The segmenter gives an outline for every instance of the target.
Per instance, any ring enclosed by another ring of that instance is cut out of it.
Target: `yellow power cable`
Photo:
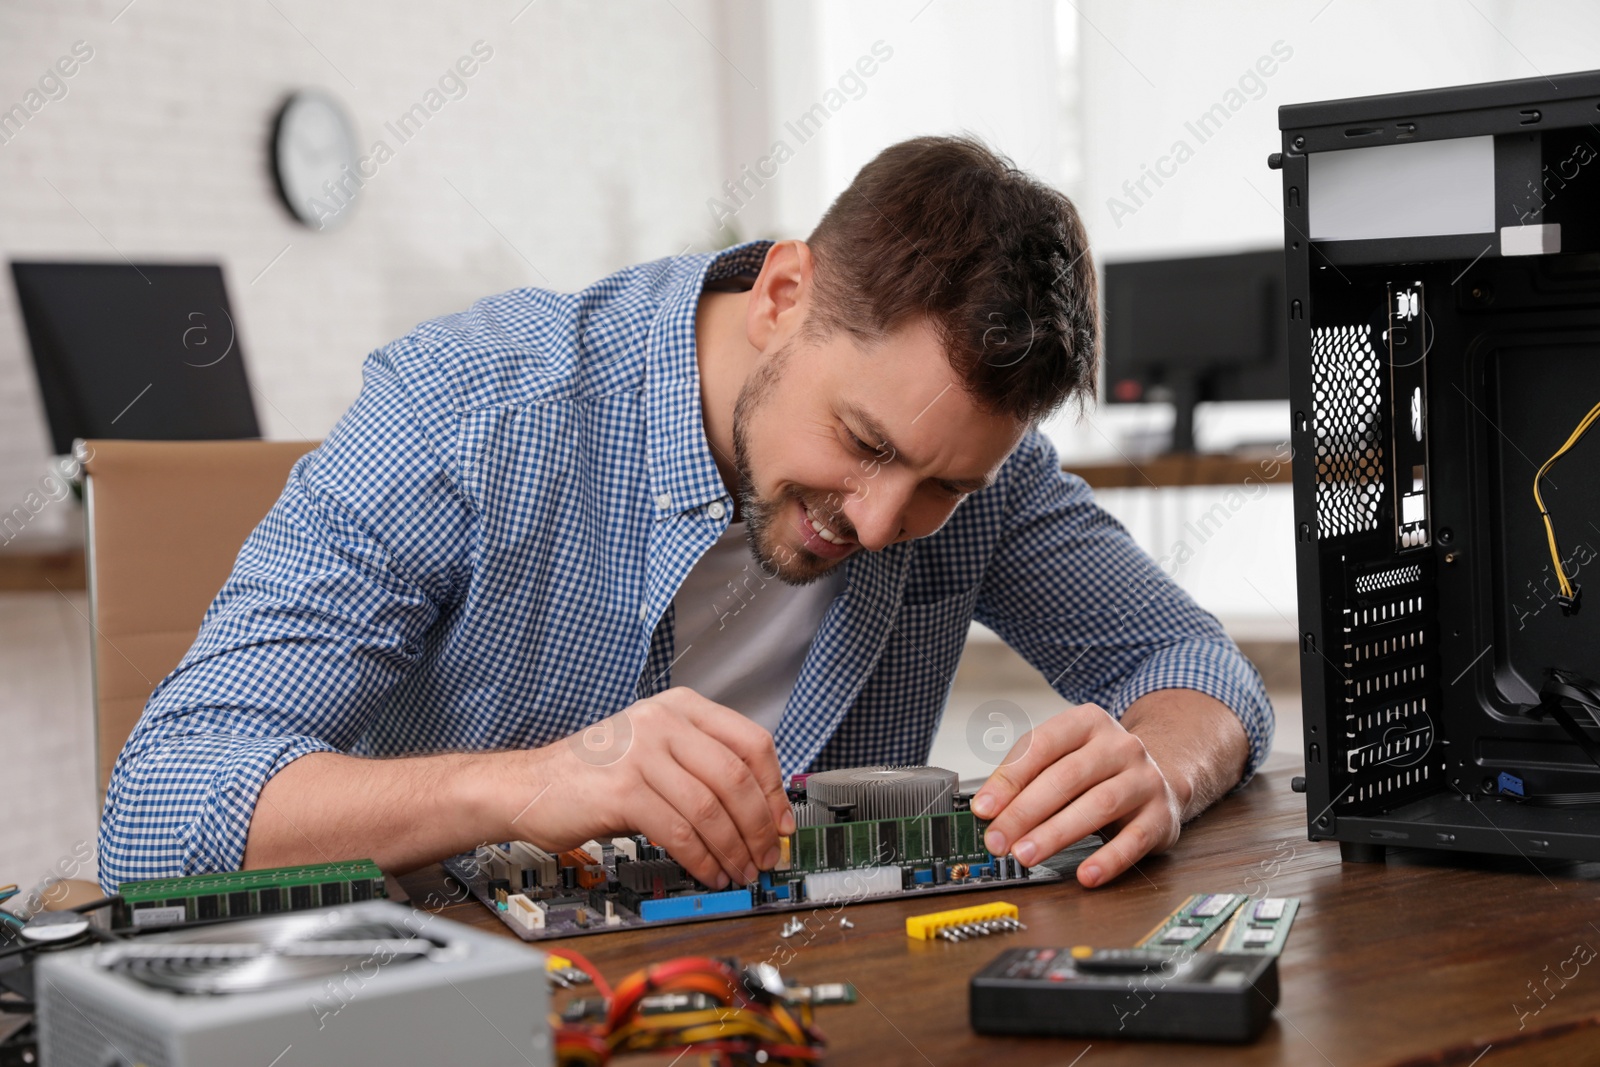
[[[1571,601],[1576,595],[1575,588],[1566,573],[1560,558],[1556,536],[1551,518],[1540,493],[1540,483],[1561,457],[1579,442],[1600,415],[1600,403],[1596,403],[1581,420],[1562,446],[1538,469],[1533,484],[1533,495],[1546,530],[1549,548],[1563,598]]]

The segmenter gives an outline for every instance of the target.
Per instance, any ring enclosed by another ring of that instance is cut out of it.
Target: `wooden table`
[[[818,1010],[818,1023],[830,1040],[830,1065],[926,1064],[939,1067],[1082,1063],[1083,1067],[1156,1063],[1239,1065],[1497,1065],[1600,1064],[1600,866],[1486,858],[1473,863],[1420,850],[1391,849],[1386,865],[1341,865],[1336,844],[1307,842],[1303,796],[1290,791],[1298,723],[1280,723],[1281,746],[1253,782],[1188,827],[1175,850],[1097,892],[1058,882],[943,899],[940,906],[1005,898],[1019,906],[1028,931],[957,944],[915,942],[904,936],[903,919],[930,906],[897,901],[849,906],[853,929],[843,930],[823,911],[800,936],[780,939],[781,917],[747,918],[579,938],[571,941],[614,981],[649,962],[687,954],[722,954],[778,962],[792,981],[850,980],[862,994],[859,1004]],[[1190,893],[1205,891],[1300,897],[1303,907],[1280,963],[1282,992],[1276,1016],[1260,1041],[1248,1047],[980,1037],[968,1028],[967,978],[1003,948],[1024,945],[1131,945]],[[444,899],[442,873],[434,866],[401,879],[418,907]],[[479,904],[465,903],[440,908],[450,918],[513,936]]]
[[[729,954],[748,961],[771,959],[794,981],[850,980],[862,995],[858,1005],[819,1010],[818,1022],[831,1041],[829,1063],[839,1065],[1069,1064],[1091,1044],[1084,1067],[1155,1062],[1243,1065],[1600,1064],[1600,865],[1447,857],[1420,850],[1391,850],[1386,865],[1341,865],[1336,844],[1306,841],[1304,799],[1288,787],[1297,766],[1294,723],[1281,723],[1279,737],[1288,739],[1253,782],[1187,828],[1177,848],[1107,887],[1090,893],[1073,884],[1031,885],[965,898],[967,903],[1006,898],[1020,907],[1028,931],[958,944],[913,942],[903,932],[904,917],[930,907],[897,901],[849,906],[853,929],[843,931],[824,909],[796,938],[778,938],[782,917],[749,918],[581,938],[571,942],[614,980],[650,961],[688,954]],[[1247,1047],[979,1037],[967,1026],[967,978],[1004,947],[1026,945],[1130,945],[1193,891],[1300,897],[1302,909],[1281,962],[1282,995],[1274,1021],[1259,1042]],[[438,867],[402,879],[417,906],[444,899]],[[484,908],[474,903],[443,907],[449,917],[511,936]]]

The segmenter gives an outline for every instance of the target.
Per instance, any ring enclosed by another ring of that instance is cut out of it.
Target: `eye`
[[[864,442],[846,427],[844,429],[852,447],[861,454],[871,455],[876,453],[876,449]]]

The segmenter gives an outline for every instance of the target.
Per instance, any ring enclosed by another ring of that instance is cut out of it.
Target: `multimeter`
[[[970,979],[970,1023],[979,1033],[1024,1035],[1237,1042],[1253,1041],[1267,1026],[1280,994],[1276,954],[1192,951],[1188,949],[1152,948],[1110,949],[1033,947],[1008,949]]]

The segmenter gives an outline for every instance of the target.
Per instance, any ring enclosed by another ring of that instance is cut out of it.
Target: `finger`
[[[641,811],[633,821],[638,831],[655,843],[665,848],[671,857],[700,883],[722,889],[728,884],[728,878],[720,862],[687,819],[670,802],[648,787]]]
[[[788,835],[795,831],[794,815],[783,785],[783,778],[772,735],[740,713],[708,700],[685,688],[684,712],[696,726],[715,737],[736,754],[749,768],[765,800],[778,833]]]
[[[1096,705],[1086,704],[1064,710],[1022,736],[974,797],[970,808],[979,819],[995,819],[1017,795],[1047,767],[1086,743],[1092,734],[1112,719]]]
[[[646,770],[645,777],[650,786],[687,821],[717,860],[730,879],[743,883],[753,880],[756,865],[730,815],[714,791],[670,759],[661,761]]]
[[[753,773],[742,759],[713,736],[698,730],[676,734],[669,738],[669,751],[681,767],[715,794],[723,810],[729,814],[749,856],[755,859],[760,868],[769,870],[776,865],[779,852],[777,827]]]
[[[1012,850],[1017,842],[1068,806],[1094,784],[1110,775],[1110,768],[1103,766],[1092,743],[1057,760],[1021,789],[984,831],[983,845],[994,855],[1003,855]]]
[[[1176,827],[1171,825],[1171,814],[1159,805],[1149,805],[1105,844],[1080,865],[1077,872],[1078,881],[1087,889],[1102,885],[1124,873],[1146,855],[1169,846],[1174,839]]]
[[[778,834],[793,834],[795,827],[793,812],[783,785],[783,778],[772,735],[744,715],[693,694],[696,699],[689,707],[690,720],[721,742],[741,759],[752,774]]]
[[[1096,728],[1082,746],[1062,757],[1034,777],[994,820],[985,832],[985,845],[996,855],[1002,854],[1056,813],[1067,807],[1094,785],[1133,769],[1153,771],[1142,744],[1107,717],[1102,728]]]
[[[1081,839],[1098,828],[1107,826],[1147,806],[1155,796],[1154,790],[1136,774],[1123,773],[1098,781],[1070,804],[1019,839],[1010,850],[1020,862],[1030,865]]]

